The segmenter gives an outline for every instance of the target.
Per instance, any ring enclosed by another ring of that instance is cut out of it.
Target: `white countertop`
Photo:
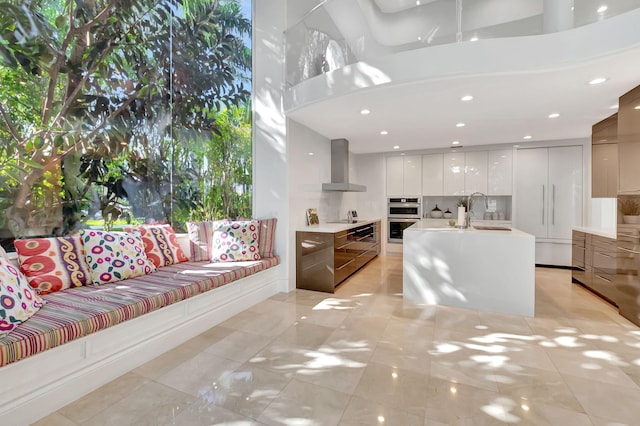
[[[296,228],[296,231],[305,232],[330,233],[335,233],[376,222],[382,219],[360,219],[355,223],[351,223],[339,222],[335,223],[329,222],[325,223],[321,223],[318,225],[303,226]]]
[[[599,228],[593,227],[574,227],[571,229],[578,231],[600,236],[608,238],[617,239],[617,233],[616,229]]]
[[[404,230],[404,232],[428,232],[451,233],[483,234],[489,236],[517,236],[530,235],[515,228],[496,223],[495,226],[506,227],[510,228],[512,230],[485,230],[475,229],[473,225],[469,228],[460,229],[458,228],[447,226],[434,226],[434,224],[428,220],[423,219]],[[482,224],[486,226],[494,226],[491,224]]]

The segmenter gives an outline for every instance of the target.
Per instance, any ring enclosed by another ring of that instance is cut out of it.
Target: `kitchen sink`
[[[478,225],[474,225],[473,228],[477,230],[494,230],[507,231],[511,231],[511,228],[502,226],[488,226]]]

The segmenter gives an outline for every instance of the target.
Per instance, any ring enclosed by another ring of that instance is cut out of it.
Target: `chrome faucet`
[[[485,210],[488,209],[488,200],[486,194],[479,192],[475,192],[471,194],[470,194],[467,199],[467,208],[468,210],[465,219],[465,227],[468,228],[471,226],[471,221],[472,205],[471,201],[474,196],[480,196],[484,197],[485,206]]]

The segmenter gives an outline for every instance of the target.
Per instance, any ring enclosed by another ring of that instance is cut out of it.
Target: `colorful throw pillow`
[[[187,222],[187,228],[190,245],[190,260],[195,261],[210,261],[212,256],[212,240],[214,230],[222,226],[231,224],[233,222],[227,218],[226,220],[195,222]]]
[[[184,262],[189,260],[178,243],[176,234],[170,225],[145,225],[135,228],[141,235],[145,252],[149,261],[153,263],[155,268],[174,264]],[[133,228],[125,228],[126,233],[134,230]]]
[[[274,241],[277,218],[272,218],[268,219],[259,219],[259,226],[258,243],[259,253],[262,258],[270,258],[274,256],[273,252],[274,248]]]
[[[11,263],[6,257],[0,255],[0,337],[3,337],[36,313],[44,303],[43,301],[33,288],[31,288],[27,280],[21,272],[15,267]]]
[[[248,221],[231,222],[233,223],[221,226],[213,232],[211,262],[229,262],[236,261],[257,260],[261,259],[258,248],[258,221],[252,220]]]
[[[124,232],[91,231],[83,230],[81,237],[85,247],[85,254],[93,282],[97,284],[104,284],[144,275],[155,271],[155,266],[147,258],[140,233],[136,232],[129,233]]]
[[[39,294],[45,294],[92,283],[88,265],[85,258],[84,247],[79,235],[65,237],[41,238],[15,240],[14,244],[17,252],[21,270],[25,275],[31,287],[37,289]]]

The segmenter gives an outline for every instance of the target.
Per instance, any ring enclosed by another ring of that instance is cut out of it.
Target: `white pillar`
[[[295,249],[291,257],[289,238],[287,139],[286,121],[283,108],[285,43],[283,33],[286,27],[286,0],[253,0],[253,58],[252,81],[253,129],[253,216],[260,218],[276,217],[278,219],[275,238],[275,250],[283,265],[280,290],[288,292],[291,288],[289,273],[291,258],[295,266]]]
[[[574,26],[574,0],[544,0],[543,9],[543,29],[544,33],[550,33],[572,29]]]

